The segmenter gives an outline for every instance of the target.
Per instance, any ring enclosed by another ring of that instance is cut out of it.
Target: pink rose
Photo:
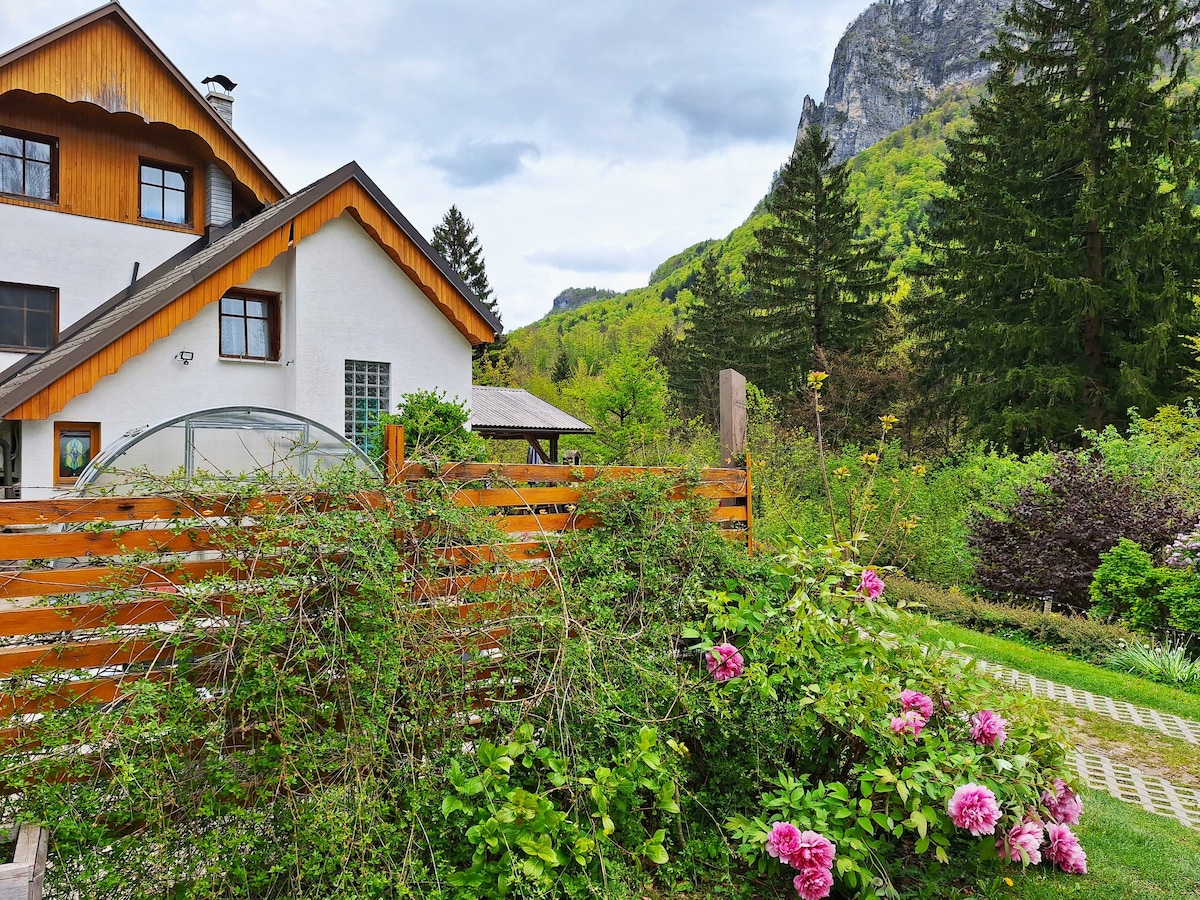
[[[917,710],[924,719],[929,720],[933,714],[933,702],[931,698],[921,692],[906,689],[901,691],[900,696],[903,711]]]
[[[908,709],[899,716],[892,719],[890,725],[892,731],[897,734],[907,733],[917,737],[928,722],[917,709]]]
[[[713,647],[708,656],[707,665],[708,671],[716,681],[722,683],[741,675],[744,669],[744,658],[734,645],[727,643],[723,643]]]
[[[885,584],[876,571],[872,569],[866,569],[862,571],[858,592],[860,595],[872,600],[877,599],[884,591]]]
[[[770,856],[777,859],[784,865],[795,865],[799,857],[801,833],[795,825],[787,822],[778,822],[773,825],[767,841],[767,851]]]
[[[1082,799],[1071,790],[1062,779],[1055,779],[1052,786],[1053,790],[1044,792],[1041,796],[1041,800],[1053,822],[1068,825],[1078,825],[1080,820],[1083,804]]]
[[[1006,835],[997,840],[996,845],[1002,859],[1006,859],[1024,864],[1036,865],[1041,862],[1040,848],[1042,843],[1043,829],[1041,823],[1034,821],[1024,821],[1012,827]]]
[[[1051,824],[1045,827],[1048,838],[1048,846],[1045,854],[1046,858],[1067,873],[1087,874],[1087,857],[1069,826],[1061,824]]]
[[[1006,729],[1007,721],[991,710],[983,710],[974,714],[970,720],[971,727],[970,731],[972,739],[978,744],[997,747],[1003,744],[1007,739]]]
[[[829,869],[832,867],[836,849],[832,842],[819,833],[810,830],[799,834],[797,853],[792,856],[792,865],[803,870],[810,867]]]
[[[975,836],[994,834],[996,825],[1000,817],[1000,810],[994,794],[989,788],[973,783],[968,783],[956,789],[948,804],[947,811],[956,827],[967,829]]]
[[[821,900],[829,896],[833,883],[833,878],[829,869],[818,867],[805,868],[794,878],[793,883],[795,889],[801,900]]]

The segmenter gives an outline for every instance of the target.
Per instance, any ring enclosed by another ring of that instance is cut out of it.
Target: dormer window
[[[191,191],[191,173],[190,169],[143,161],[140,166],[140,215],[142,219],[182,225],[190,223]]]
[[[55,198],[55,169],[57,153],[57,142],[54,138],[0,128],[0,193],[33,199],[53,202]]]

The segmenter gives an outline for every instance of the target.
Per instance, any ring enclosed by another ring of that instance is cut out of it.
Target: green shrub
[[[1156,609],[1159,586],[1154,577],[1154,565],[1151,556],[1134,541],[1123,537],[1112,549],[1101,555],[1101,564],[1097,569],[1089,591],[1093,606],[1090,613],[1094,618],[1128,621],[1144,629],[1160,627],[1165,616],[1165,610],[1161,613]]]
[[[935,618],[989,634],[1014,630],[1027,637],[1034,646],[1051,649],[1092,664],[1104,665],[1110,652],[1124,643],[1137,643],[1140,639],[1137,634],[1119,625],[1105,623],[1082,616],[1066,616],[1056,613],[1047,614],[1038,609],[998,604],[963,592],[954,588],[947,588],[893,576],[888,583],[892,598],[911,604],[922,606]]]
[[[1138,631],[1148,634],[1168,627],[1192,633],[1200,633],[1200,575],[1190,568],[1155,567],[1150,556],[1134,542],[1125,539],[1103,556],[1091,588],[1091,595],[1094,603],[1093,614],[1103,618],[1118,619]]]
[[[447,401],[445,392],[417,391],[402,395],[397,406],[398,413],[383,413],[378,416],[369,432],[368,451],[376,460],[381,459],[385,448],[383,426],[388,425],[400,425],[404,427],[406,458],[412,461],[432,464],[467,461],[481,462],[487,458],[487,446],[482,438],[466,428],[470,415],[465,405],[456,399]]]

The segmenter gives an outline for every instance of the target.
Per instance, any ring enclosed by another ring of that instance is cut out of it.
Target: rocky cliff
[[[878,0],[850,25],[835,51],[824,101],[819,104],[805,97],[798,133],[813,121],[824,127],[834,148],[834,163],[843,161],[926,113],[943,92],[984,81],[991,67],[979,58],[982,51],[994,44],[998,27],[1011,0]]]

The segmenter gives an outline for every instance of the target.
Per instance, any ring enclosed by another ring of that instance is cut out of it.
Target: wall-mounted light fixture
[[[194,352],[187,350],[181,350],[176,356],[175,358],[181,361],[186,367],[194,358]]]

